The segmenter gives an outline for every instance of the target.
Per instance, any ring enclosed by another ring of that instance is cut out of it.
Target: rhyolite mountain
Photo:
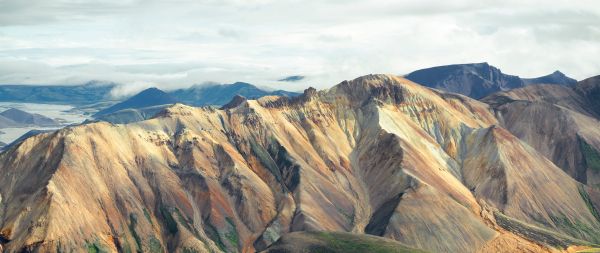
[[[493,94],[481,100],[491,105],[501,125],[516,136],[545,156],[577,180],[592,187],[600,189],[600,111],[598,105],[600,98],[600,77],[593,77],[582,81],[571,87],[556,85],[536,85]]]
[[[484,62],[485,63],[459,64],[440,66],[423,69],[412,72],[406,75],[405,78],[417,83],[433,88],[445,91],[462,94],[474,98],[479,99],[496,92],[501,91],[505,91],[533,84],[538,84],[542,83],[549,84],[574,85],[576,81],[557,71],[549,75],[537,78],[520,78],[519,76],[506,74],[499,69]]]
[[[574,179],[540,152],[508,130],[493,106],[464,96],[426,88],[401,77],[386,75],[369,75],[341,83],[327,90],[308,89],[298,97],[267,96],[254,100],[238,96],[221,109],[174,104],[149,120],[121,125],[99,122],[75,126],[31,136],[0,154],[0,246],[7,252],[76,252],[88,250],[94,252],[278,252],[301,245],[323,249],[342,249],[353,243],[374,248],[372,235],[397,241],[401,248],[435,252],[558,252],[574,247],[600,244],[600,192]],[[387,239],[380,247],[396,245]],[[348,232],[356,235],[340,235],[336,232]],[[586,92],[592,94],[594,89],[586,86]],[[324,231],[316,234],[296,232]]]

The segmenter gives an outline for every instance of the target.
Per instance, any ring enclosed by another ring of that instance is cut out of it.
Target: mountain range
[[[297,97],[269,96],[253,99],[237,96],[221,108],[175,104],[167,107],[151,119],[129,124],[89,123],[31,136],[0,154],[0,175],[9,175],[0,177],[0,245],[5,251],[58,252],[86,249],[90,252],[297,252],[302,249],[342,252],[362,247],[364,251],[401,252],[558,252],[600,244],[600,193],[597,183],[597,170],[599,162],[598,106],[600,87],[599,77],[568,85],[511,85],[512,77],[493,78],[512,90],[489,95],[480,101],[463,95],[425,87],[402,77],[391,75],[366,75],[320,91],[310,88]]]
[[[78,106],[83,106],[97,104],[101,107],[107,102],[117,103],[123,100],[114,97],[111,92],[118,84],[114,83],[98,82],[90,82],[82,85],[0,85],[0,102],[26,102],[35,103],[66,104]],[[281,90],[269,91],[247,83],[238,82],[231,84],[223,84],[195,85],[189,88],[166,91],[170,96],[169,100],[174,100],[195,106],[214,105],[219,106],[229,102],[234,95],[241,95],[250,98],[256,98],[268,95],[295,96],[299,93],[285,91]],[[136,101],[139,103],[144,103],[144,101]]]

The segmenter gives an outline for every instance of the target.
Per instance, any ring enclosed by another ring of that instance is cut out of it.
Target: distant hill
[[[39,114],[34,114],[23,111],[15,108],[12,108],[0,113],[0,117],[1,116],[14,122],[18,125],[24,125],[47,126],[56,126],[61,124],[55,120]]]
[[[102,110],[95,114],[94,117],[96,118],[102,115],[110,114],[121,110],[128,109],[138,109],[152,106],[174,104],[179,100],[167,93],[159,89],[155,88],[150,88],[143,91],[124,101]]]
[[[297,96],[299,93],[285,91],[281,90],[273,91],[267,91],[259,88],[251,84],[242,82],[237,82],[233,84],[194,86],[185,89],[181,89],[170,92],[170,94],[177,98],[183,103],[190,105],[196,106],[215,105],[220,106],[227,103],[236,95],[240,95],[249,99],[255,99],[260,97],[269,95],[290,96]]]
[[[0,128],[17,127],[22,125],[10,119],[0,115]]]
[[[523,79],[518,76],[506,74],[499,69],[484,62],[485,63],[460,64],[441,66],[423,69],[415,71],[405,76],[409,80],[429,87],[439,89],[445,91],[462,94],[474,98],[478,99],[499,91],[504,91],[522,87],[533,84],[544,83],[550,84],[573,85],[576,81],[557,71],[549,75],[537,78]]]
[[[102,101],[111,100],[110,92],[116,85],[112,83],[89,82],[82,85],[0,85],[0,102],[22,102],[41,103],[64,104],[70,104],[77,105],[90,104]]]

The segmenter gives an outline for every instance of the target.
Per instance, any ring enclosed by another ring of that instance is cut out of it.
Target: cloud
[[[335,0],[329,1],[307,0],[178,0],[174,1],[142,0],[109,0],[105,1],[79,0],[0,0],[0,83],[37,83],[52,84],[85,82],[89,80],[116,81],[136,88],[150,84],[169,89],[207,82],[227,83],[244,81],[277,89],[300,90],[307,86],[325,88],[344,80],[371,73],[405,74],[419,68],[445,64],[486,61],[499,67],[505,72],[528,77],[544,75],[558,69],[578,79],[599,74],[600,38],[600,5],[594,1],[583,0],[575,1],[558,0],[550,3],[540,0],[525,1],[459,0],[446,1],[422,0]],[[276,81],[288,73],[301,73],[307,77],[292,83]]]
[[[278,80],[278,81],[283,82],[297,82],[302,80],[306,77],[304,76],[298,75],[294,75],[292,76],[288,76]]]

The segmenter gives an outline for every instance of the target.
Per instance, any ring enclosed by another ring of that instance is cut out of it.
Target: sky
[[[168,90],[203,83],[230,83],[242,81],[265,87],[298,91],[310,86],[324,88],[370,73],[385,73],[402,75],[421,68],[457,63],[488,62],[506,73],[527,77],[541,76],[559,70],[578,80],[600,74],[600,2],[595,0],[503,0],[446,0],[346,0],[317,1],[313,0],[102,0],[0,0],[0,84],[78,84],[93,80],[122,83],[122,92],[133,92],[152,86]],[[287,76],[304,76],[284,81]]]

